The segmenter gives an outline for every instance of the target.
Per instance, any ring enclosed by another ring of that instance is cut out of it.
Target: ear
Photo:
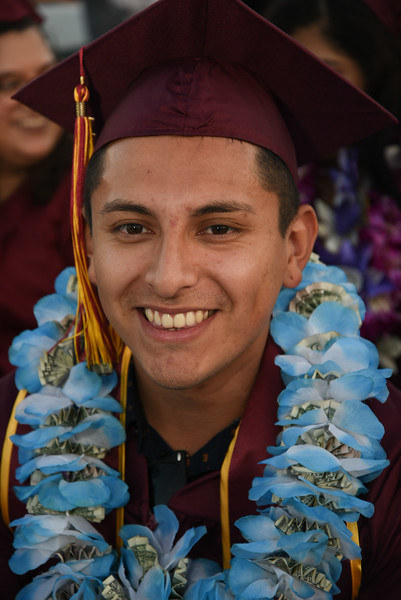
[[[88,275],[90,282],[94,285],[96,285],[96,278],[94,266],[93,251],[93,239],[91,229],[87,221],[85,219],[85,229],[84,233],[85,239],[85,245],[88,262]]]
[[[302,272],[308,261],[312,252],[315,240],[318,233],[318,223],[316,215],[313,209],[310,205],[304,204],[299,207],[297,214],[290,225],[286,233],[286,237],[288,245],[288,260],[287,269],[283,283],[284,286],[290,288],[296,287],[302,281]]]

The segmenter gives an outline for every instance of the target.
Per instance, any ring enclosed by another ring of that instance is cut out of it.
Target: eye
[[[118,226],[116,229],[117,233],[121,233],[126,235],[129,236],[133,236],[145,233],[150,233],[150,230],[146,227],[145,226],[138,223],[128,223]]]
[[[215,224],[217,225],[212,225],[208,227],[204,230],[204,233],[209,234],[215,235],[219,236],[237,232],[236,231],[236,229],[227,225],[219,224]]]
[[[11,94],[21,88],[24,82],[22,80],[12,78],[14,79],[6,79],[0,80],[0,92],[6,93],[10,93]]]

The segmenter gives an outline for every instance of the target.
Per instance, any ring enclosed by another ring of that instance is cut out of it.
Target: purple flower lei
[[[343,148],[337,153],[337,164],[333,166],[307,165],[300,170],[299,188],[301,202],[311,204],[317,212],[320,224],[315,250],[326,264],[340,266],[354,283],[366,305],[367,312],[360,334],[375,343],[378,347],[382,366],[392,368],[395,375],[400,374],[401,368],[401,212],[394,199],[369,186],[369,182],[360,177],[358,166],[358,152],[355,148],[347,149]],[[332,188],[330,204],[320,197],[319,182],[323,177]]]

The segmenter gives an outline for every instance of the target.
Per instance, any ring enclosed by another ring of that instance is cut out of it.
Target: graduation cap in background
[[[126,137],[160,135],[233,137],[268,148],[282,158],[295,178],[298,166],[358,140],[397,121],[365,93],[359,91],[284,33],[238,0],[160,0],[102,36],[29,84],[15,97],[70,131],[74,130],[75,112],[74,93],[78,117],[75,123],[75,152],[72,203],[72,224],[74,247],[80,291],[78,320],[82,319],[88,364],[93,366],[112,363],[116,356],[113,332],[101,339],[108,326],[95,292],[88,282],[81,215],[84,168],[93,148],[89,117],[94,117],[95,150],[114,140]]]
[[[401,0],[365,0],[365,2],[376,14],[379,18],[388,28],[392,32],[397,35],[401,35]]]
[[[16,22],[30,16],[37,23],[43,22],[41,16],[34,10],[33,5],[29,0],[0,0],[0,22]]]

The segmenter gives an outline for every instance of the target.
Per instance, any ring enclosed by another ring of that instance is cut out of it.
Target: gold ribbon
[[[15,415],[17,407],[27,395],[27,390],[21,390],[18,394],[16,398],[8,424],[3,445],[0,470],[0,480],[1,484],[0,495],[1,514],[4,523],[8,526],[10,521],[9,510],[9,484],[11,465],[11,460],[13,444],[9,438],[16,433],[18,423],[15,418]]]
[[[128,377],[129,369],[132,353],[130,349],[126,346],[125,346],[122,357],[121,367],[120,394],[120,403],[123,410],[120,416],[120,421],[125,431],[126,425],[127,390],[128,384]],[[119,536],[119,532],[124,523],[124,508],[123,506],[116,509],[116,546],[119,550],[122,545],[122,541]],[[126,467],[126,462],[125,443],[119,446],[118,467],[123,481],[125,481]]]
[[[352,600],[356,600],[358,596],[361,584],[362,572],[362,568],[361,559],[352,559],[350,563],[352,582]],[[357,522],[347,522],[347,526],[352,534],[352,540],[360,547],[359,534]]]
[[[240,424],[238,425],[222,465],[220,475],[220,509],[221,529],[223,566],[224,570],[230,567],[231,553],[230,525],[229,510],[229,472],[232,458],[237,438]]]

